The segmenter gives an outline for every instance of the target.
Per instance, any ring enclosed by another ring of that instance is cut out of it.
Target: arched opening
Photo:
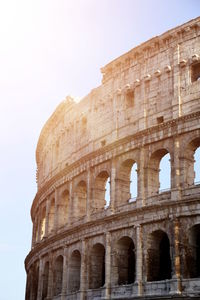
[[[55,262],[54,269],[54,296],[56,296],[60,294],[61,294],[62,290],[62,286],[63,270],[63,255],[62,257],[61,255],[57,257]]]
[[[68,218],[69,199],[69,191],[67,190],[65,190],[61,195],[59,199],[58,206],[58,227],[61,227],[67,224]]]
[[[138,195],[138,181],[137,168],[137,164],[134,160],[130,159],[128,159],[122,163],[119,169],[117,176],[117,204],[118,206],[128,203],[126,202],[131,202],[135,201]]]
[[[167,279],[171,279],[171,264],[170,249],[170,245],[168,237],[166,233],[160,230],[157,230],[150,235],[149,240],[149,244],[150,246],[148,250],[147,265],[148,265],[147,276],[147,280],[150,281],[158,281]]]
[[[110,178],[108,173],[106,172],[108,171],[103,171],[99,173],[95,180],[93,192],[93,207],[94,211],[98,211],[105,208],[109,207],[110,203]]]
[[[31,283],[31,299],[36,300],[37,300],[38,283],[39,277],[39,267],[36,265],[34,265],[31,273],[32,274]]]
[[[45,230],[46,216],[46,208],[44,207],[42,211],[41,217],[40,228],[40,240],[42,240],[42,238],[43,238],[45,234]]]
[[[189,231],[189,245],[186,258],[187,260],[187,264],[189,276],[191,278],[200,277],[200,224],[196,224],[198,225],[194,225]]]
[[[49,262],[46,262],[45,264],[43,276],[43,280],[42,291],[42,300],[46,299],[48,291],[48,284],[49,268]]]
[[[130,197],[129,202],[130,202],[134,201],[137,197],[138,193],[138,189],[137,182],[138,182],[137,177],[137,163],[134,163],[131,168],[130,177]]]
[[[92,289],[98,288],[102,287],[105,283],[105,249],[103,245],[99,243],[95,245],[94,245],[91,251],[90,260],[90,268],[89,287]]]
[[[195,150],[194,157],[194,168],[195,176],[194,183],[196,184],[200,184],[200,147],[199,147]]]
[[[87,187],[85,182],[84,181],[80,181],[76,187],[74,195],[74,217],[82,217],[86,215],[87,196]]]
[[[75,292],[79,290],[80,288],[80,278],[81,260],[81,255],[79,251],[78,250],[74,250],[72,254],[69,263],[69,292]]]
[[[194,184],[198,184],[200,180],[200,138],[196,138],[190,142],[187,148],[185,149],[184,154],[184,167],[183,165],[184,182],[186,186],[190,186]]]
[[[167,189],[171,188],[171,166],[169,162],[170,162],[170,155],[166,149],[160,149],[155,152],[152,155],[149,162],[148,167],[148,185],[147,183],[148,191],[148,196],[154,195],[159,193],[163,187],[166,187]],[[166,167],[167,175],[165,175],[165,174],[165,169]],[[163,161],[161,163],[161,161],[163,157]],[[160,167],[162,168],[160,171]]]
[[[51,201],[50,208],[48,216],[48,233],[51,233],[53,231],[54,227],[54,219],[55,205],[55,201],[53,198]]]
[[[171,186],[171,169],[170,158],[170,154],[168,153],[164,155],[160,161],[159,170],[160,170],[159,175],[159,192],[163,192],[169,190]]]
[[[126,236],[122,238],[118,241],[116,246],[117,250],[117,261],[116,259],[117,267],[118,283],[119,285],[128,284],[134,283],[135,279],[135,247],[133,242],[132,239]]]

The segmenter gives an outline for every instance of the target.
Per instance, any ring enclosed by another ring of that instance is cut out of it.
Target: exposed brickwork
[[[31,213],[33,225],[32,248],[25,261],[27,277],[26,300],[124,299],[197,299],[200,292],[200,185],[195,184],[194,154],[200,143],[200,17],[148,41],[116,59],[101,69],[103,76],[102,85],[95,89],[78,104],[69,96],[62,102],[44,126],[38,142],[36,154],[38,191],[33,202]],[[171,185],[168,191],[160,191],[159,169],[161,160],[168,152],[170,156],[171,176]],[[130,184],[130,173],[133,164],[137,164],[137,199],[131,199]],[[105,205],[105,190],[106,182],[110,183],[110,202]]]

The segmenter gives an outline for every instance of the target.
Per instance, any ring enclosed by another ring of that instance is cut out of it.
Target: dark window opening
[[[126,94],[125,99],[126,97],[126,108],[130,108],[134,106],[134,91],[128,91]]]
[[[191,82],[199,81],[200,79],[200,63],[196,64],[195,64],[191,66]]]
[[[148,269],[147,280],[150,281],[157,281],[169,279],[171,278],[171,266],[170,249],[170,245],[169,240],[167,234],[162,231],[158,230],[152,234],[150,238],[150,242],[151,246],[148,250]]]
[[[164,117],[162,116],[158,117],[157,118],[157,123],[160,124],[164,122]]]

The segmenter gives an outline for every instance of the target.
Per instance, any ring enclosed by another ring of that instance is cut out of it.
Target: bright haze
[[[35,150],[40,132],[44,124],[59,103],[69,94],[78,97],[82,97],[88,94],[90,90],[101,84],[101,77],[100,68],[112,60],[126,52],[135,46],[149,39],[198,16],[200,9],[200,0],[171,0],[165,1],[157,0],[81,0],[1,0],[0,5],[0,128],[1,135],[0,140],[0,182],[1,186],[0,209],[0,253],[1,285],[0,300],[24,300],[26,277],[24,267],[24,260],[31,247],[31,241],[32,227],[30,213],[31,204],[36,192],[36,184],[35,175],[36,171],[35,156]]]

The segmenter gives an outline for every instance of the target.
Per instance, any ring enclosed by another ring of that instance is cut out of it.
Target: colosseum
[[[102,68],[102,84],[93,90],[78,103],[69,96],[58,106],[41,131],[36,151],[38,191],[33,201],[31,212],[33,227],[31,252],[26,256],[25,265],[27,275],[26,300],[45,300],[152,299],[200,299],[200,181],[200,166],[196,166],[195,156],[200,146],[200,16],[159,36],[154,37],[119,57]],[[161,183],[162,161],[167,157],[164,177],[169,176],[169,185],[164,190]]]

